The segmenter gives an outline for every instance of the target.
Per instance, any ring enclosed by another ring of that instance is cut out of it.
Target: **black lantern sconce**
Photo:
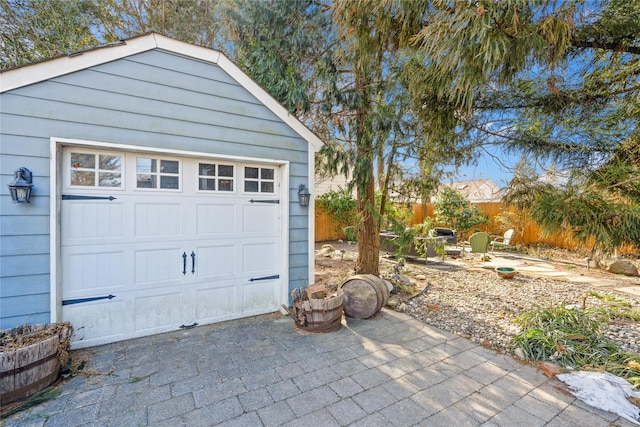
[[[30,199],[32,190],[32,172],[25,167],[21,167],[14,172],[14,180],[8,185],[13,203],[30,203]]]
[[[300,184],[298,193],[299,197],[299,202],[301,206],[308,206],[309,204],[311,194],[305,184]]]

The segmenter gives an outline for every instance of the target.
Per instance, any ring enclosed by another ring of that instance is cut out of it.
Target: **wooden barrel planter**
[[[71,334],[71,329],[63,329],[54,335],[45,336],[35,341],[14,349],[3,349],[0,353],[0,404],[4,405],[23,400],[54,383],[59,378],[61,365],[60,360],[61,352],[66,352],[69,346],[67,337]]]
[[[355,275],[346,279],[339,287],[344,293],[344,311],[347,316],[360,319],[365,319],[370,317],[377,313],[380,309],[388,303],[391,286],[387,281],[374,275],[367,274],[363,275]]]
[[[325,292],[320,293],[316,292],[315,293],[304,289],[295,289],[292,293],[292,297],[294,301],[293,308],[293,313],[289,312],[294,321],[297,328],[305,331],[322,333],[333,332],[341,329],[342,325],[342,321],[344,294],[340,289],[334,294],[327,296]]]

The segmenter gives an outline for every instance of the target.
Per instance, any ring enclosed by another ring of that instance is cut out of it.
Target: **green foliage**
[[[222,48],[225,42],[218,37],[222,31],[222,25],[229,20],[220,15],[222,2],[207,0],[107,0],[112,4],[110,9],[113,15],[114,21],[110,27],[111,32],[128,36],[134,36],[145,33],[154,32],[186,42],[211,48]],[[100,0],[96,3],[105,3],[105,0]]]
[[[289,111],[299,115],[310,112],[312,101],[316,95],[315,86],[321,78],[319,68],[326,67],[325,58],[318,57],[316,52],[326,48],[326,28],[330,26],[330,18],[314,0],[283,1],[275,0],[233,0],[227,4],[224,15],[228,18],[225,22],[233,45],[233,56],[240,66],[245,70]]]
[[[562,231],[569,232],[574,239],[584,245],[592,244],[591,252],[598,257],[612,253],[623,244],[640,248],[640,206],[637,200],[639,193],[637,183],[640,178],[640,173],[636,165],[640,158],[640,148],[631,144],[623,144],[614,158],[610,159],[605,166],[585,175],[582,170],[574,174],[549,171],[544,182],[535,174],[531,172],[531,167],[521,162],[509,185],[504,201],[516,206],[538,223],[546,234]]]
[[[112,20],[109,8],[110,1],[97,2],[93,0],[33,0],[29,1],[11,0],[0,0],[0,43],[2,50],[0,57],[0,69],[9,68],[94,47],[105,41],[113,41],[115,37],[109,34],[99,34],[104,24]]]
[[[355,228],[358,222],[357,206],[355,200],[347,189],[339,189],[338,191],[331,190],[326,193],[321,195],[316,198],[316,204],[327,213],[331,216],[337,232],[341,231],[345,233],[349,241],[355,241],[356,237]]]
[[[412,227],[416,238],[414,241],[414,247],[419,256],[426,258],[430,246],[433,248],[437,255],[442,256],[444,260],[445,251],[444,242],[434,240],[435,234],[434,226],[436,226],[436,222],[433,218],[427,217],[423,222]]]
[[[459,234],[459,238],[462,238],[468,234],[470,230],[477,226],[488,222],[488,216],[476,207],[471,205],[467,199],[458,192],[448,187],[445,187],[434,204],[434,209],[436,216],[437,223],[456,229]]]
[[[625,378],[635,386],[640,386],[640,355],[621,352],[619,346],[605,338],[602,334],[607,327],[610,319],[610,312],[601,308],[570,308],[562,305],[558,307],[545,308],[541,307],[517,317],[516,321],[524,330],[514,338],[514,345],[523,350],[527,358],[536,361],[549,360],[564,367],[576,368],[587,367],[602,369]]]
[[[589,295],[602,301],[605,305],[603,309],[610,318],[634,321],[640,321],[640,310],[631,308],[631,304],[613,295],[595,291],[591,291]]]
[[[384,228],[389,227],[394,227],[394,225],[399,223],[406,224],[410,222],[413,213],[412,208],[412,204],[408,203],[390,202],[392,203],[385,203],[384,212],[382,212],[382,225]],[[376,206],[380,207],[383,196],[381,192],[376,192]]]
[[[417,105],[428,105],[423,120],[431,120],[441,112],[449,115],[442,122],[457,119],[458,138],[466,140],[469,147],[500,146],[508,152],[521,152],[532,165],[555,163],[559,169],[583,177],[572,191],[553,191],[537,180],[536,167],[515,175],[506,200],[522,209],[532,209],[545,231],[568,230],[580,242],[595,241],[594,251],[610,253],[620,244],[639,245],[640,157],[638,130],[640,82],[640,45],[638,37],[640,3],[616,0],[596,2],[589,8],[580,7],[578,2],[524,2],[516,0],[496,2],[434,2],[426,24],[413,39],[415,49],[423,54],[424,60],[412,65],[407,85]],[[446,110],[438,110],[435,105],[443,105]]]
[[[426,245],[431,234],[435,225],[435,221],[431,218],[427,217],[423,223],[417,224],[412,227],[407,226],[404,221],[392,221],[391,232],[397,236],[393,242],[396,247],[394,255],[397,259],[403,259],[408,255],[413,247],[420,256],[425,256],[427,250]]]
[[[502,211],[493,217],[493,222],[497,229],[499,233],[503,233],[509,229],[520,230],[524,229],[524,224],[521,219],[521,215],[515,212],[507,211]]]
[[[404,259],[409,254],[412,247],[413,246],[416,233],[414,228],[405,226],[407,225],[403,222],[394,222],[390,230],[393,234],[398,236],[392,241],[396,248],[394,255],[398,260]]]
[[[535,204],[528,210],[531,216],[547,233],[563,230],[569,231],[576,240],[584,244],[593,240],[593,247],[592,252],[598,254],[610,254],[623,244],[628,244],[638,248],[640,243],[640,205],[632,204],[614,198],[606,193],[594,188],[586,188],[579,184],[560,187],[546,186],[539,192]]]

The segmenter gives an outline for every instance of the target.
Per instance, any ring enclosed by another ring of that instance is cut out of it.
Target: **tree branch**
[[[584,49],[602,49],[616,52],[621,53],[629,53],[637,55],[640,55],[640,47],[636,46],[624,46],[617,43],[603,43],[592,41],[574,41],[570,44],[574,47]]]

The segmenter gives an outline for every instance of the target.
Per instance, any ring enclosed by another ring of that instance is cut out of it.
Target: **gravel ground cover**
[[[602,294],[603,291],[580,284],[519,274],[509,280],[501,279],[493,272],[472,270],[474,271],[424,271],[426,291],[414,298],[399,293],[397,310],[402,311],[426,323],[467,338],[484,346],[505,352],[510,349],[512,337],[521,331],[514,321],[517,316],[538,306],[550,307],[562,304],[592,307],[603,306],[602,300],[588,294],[591,290]],[[640,326],[638,322],[618,321],[611,324],[605,335],[617,343],[625,350],[640,354]],[[616,294],[617,297],[630,303],[634,307],[640,310],[640,301],[636,298]]]
[[[399,273],[411,282],[396,288],[400,291],[391,295],[392,307],[425,323],[467,338],[486,347],[501,351],[511,351],[511,338],[521,331],[514,321],[517,316],[538,306],[547,307],[563,304],[584,307],[600,307],[604,302],[589,293],[609,294],[628,303],[632,308],[640,310],[640,298],[631,295],[600,289],[584,284],[519,273],[512,279],[502,279],[494,272],[476,265],[471,268],[443,270],[437,263],[407,263],[399,269],[395,260],[381,257],[380,274],[387,279]],[[323,284],[329,288],[336,287],[352,274],[354,258],[357,254],[354,245],[334,243],[336,250],[329,256],[320,252],[321,244],[316,253],[316,284]],[[620,345],[623,350],[640,354],[640,322],[618,320],[611,323],[605,335]],[[596,275],[605,273],[593,271]]]

